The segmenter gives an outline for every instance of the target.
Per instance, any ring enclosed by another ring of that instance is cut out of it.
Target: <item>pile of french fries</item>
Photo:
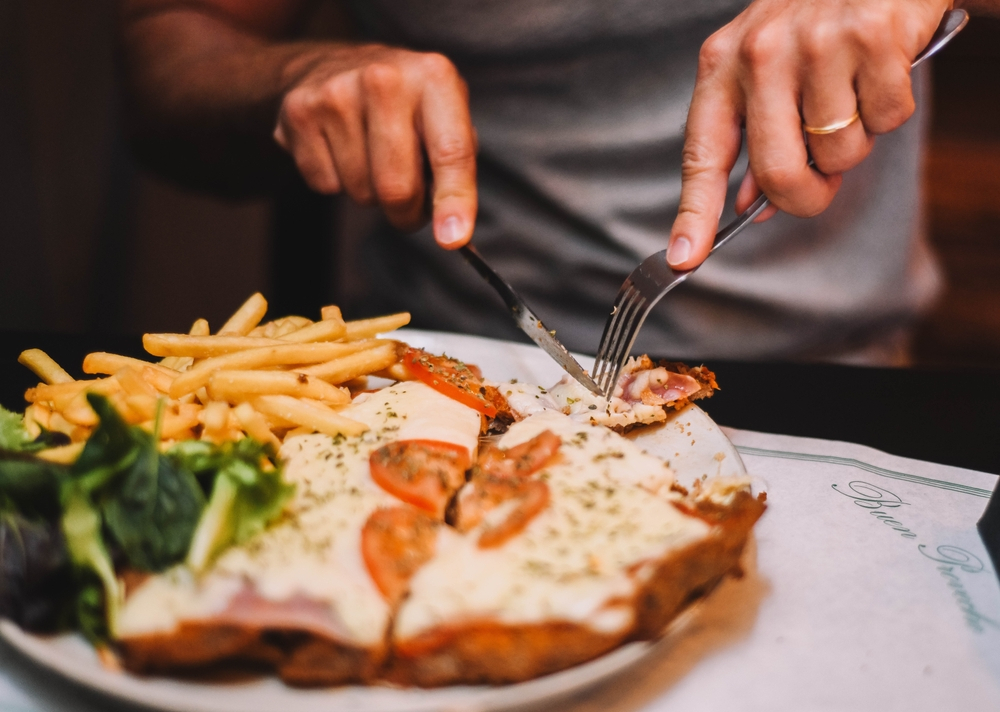
[[[43,351],[34,348],[23,352],[18,359],[43,381],[26,392],[25,424],[34,436],[43,428],[68,434],[72,444],[42,452],[53,461],[72,462],[99,421],[85,398],[88,392],[105,395],[127,421],[153,431],[160,406],[160,438],[165,448],[177,441],[196,438],[220,442],[249,436],[278,447],[286,436],[317,432],[332,435],[357,435],[367,427],[337,412],[351,401],[351,388],[362,388],[368,374],[404,381],[408,377],[400,360],[405,344],[377,337],[410,323],[408,312],[345,323],[338,306],[323,307],[319,322],[293,315],[261,324],[269,305],[260,293],[252,295],[214,335],[203,318],[196,321],[188,334],[145,334],[142,341],[147,352],[162,359],[158,363],[105,352],[88,353],[83,362],[83,373],[104,377],[76,380]]]

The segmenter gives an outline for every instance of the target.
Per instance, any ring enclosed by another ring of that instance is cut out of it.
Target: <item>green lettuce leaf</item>
[[[281,514],[283,507],[294,491],[294,487],[283,480],[280,469],[265,471],[261,466],[264,457],[274,457],[271,448],[249,439],[217,446],[199,442],[182,443],[172,449],[170,454],[186,463],[195,473],[215,472],[209,502],[195,532],[187,558],[188,565],[196,571],[202,571],[221,550],[230,545],[242,543],[260,531]]]

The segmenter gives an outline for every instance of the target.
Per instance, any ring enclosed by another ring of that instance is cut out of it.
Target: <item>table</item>
[[[1000,420],[1000,369],[936,368],[892,369],[832,365],[712,360],[708,364],[717,374],[721,389],[713,398],[700,404],[720,424],[736,428],[859,443],[901,456],[1000,474],[1000,440],[995,433]],[[68,335],[0,331],[0,404],[19,411],[23,406],[23,390],[38,383],[31,373],[15,361],[24,348],[42,348],[77,376],[82,358],[88,351],[103,350],[145,357],[139,336],[102,334]]]

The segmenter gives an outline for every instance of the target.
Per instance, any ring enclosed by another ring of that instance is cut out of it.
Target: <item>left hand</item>
[[[745,124],[750,167],[737,195],[736,210],[741,213],[763,190],[773,205],[757,219],[764,221],[780,210],[802,217],[814,216],[827,208],[841,185],[841,174],[860,163],[871,151],[875,136],[901,127],[915,109],[910,79],[910,64],[934,33],[945,11],[952,7],[950,0],[758,0],[704,43],[700,54],[697,80],[688,118],[682,170],[682,189],[678,215],[671,232],[668,260],[673,268],[692,269],[708,256],[725,202],[729,176],[739,154]],[[804,136],[803,125],[822,127],[850,118],[857,110],[861,118],[834,133]],[[811,154],[816,168],[807,166]]]

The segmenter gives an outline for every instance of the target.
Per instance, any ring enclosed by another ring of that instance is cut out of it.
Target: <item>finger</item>
[[[808,154],[804,140],[795,84],[797,73],[786,61],[783,54],[777,62],[760,64],[750,69],[746,126],[749,166],[757,184],[779,210],[801,217],[809,217],[817,214],[829,205],[841,183],[839,175],[827,176],[810,168],[808,164]]]
[[[282,105],[274,135],[275,141],[292,156],[303,179],[310,188],[320,193],[329,194],[337,193],[342,189],[328,145],[320,129],[319,119],[315,109],[315,104],[300,96],[289,94]]]
[[[455,249],[467,243],[473,231],[477,208],[475,138],[464,84],[451,63],[440,55],[427,55],[425,72],[428,79],[422,101],[421,122],[426,149],[434,181],[433,208],[434,235],[439,245],[447,249]]]
[[[857,80],[857,94],[862,123],[871,134],[883,134],[894,130],[906,122],[915,110],[915,103],[912,91],[909,62],[902,53],[885,53],[889,56],[873,57],[859,68]]]
[[[682,162],[682,185],[677,217],[672,227],[667,255],[668,262],[676,269],[692,269],[701,263],[709,253],[724,205],[730,173],[738,157],[741,143],[741,120],[735,96],[736,87],[718,58],[725,50],[714,35],[703,47],[699,65],[699,72],[688,116]]]
[[[322,86],[322,130],[332,155],[335,169],[348,195],[359,204],[368,205],[374,202],[375,193],[372,183],[368,159],[367,140],[359,72],[349,72],[332,77]]]
[[[852,117],[858,109],[858,101],[854,87],[855,63],[852,58],[853,48],[845,44],[832,52],[816,55],[804,62],[802,69],[802,118],[805,126],[817,128],[831,127]],[[870,153],[875,139],[866,131],[862,121],[856,120],[850,125],[826,134],[808,133],[807,143],[817,170],[828,175],[843,173],[857,165]]]
[[[406,88],[401,70],[393,65],[370,65],[363,74],[365,113],[367,120],[369,161],[375,194],[387,217],[392,224],[404,231],[417,230],[424,221],[425,192],[420,145],[414,123],[414,104],[420,98]]]
[[[738,190],[735,202],[735,210],[737,214],[740,214],[749,208],[751,204],[761,195],[761,191],[759,187],[756,183],[751,172],[747,170]],[[753,223],[761,223],[766,221],[779,212],[776,206],[769,204],[764,210],[755,217]]]

